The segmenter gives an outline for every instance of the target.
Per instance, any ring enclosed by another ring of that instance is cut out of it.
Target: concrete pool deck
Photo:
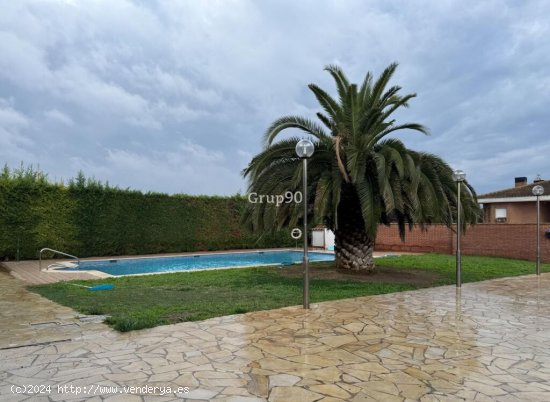
[[[475,401],[549,401],[550,396],[550,275],[516,277],[466,284],[459,293],[451,286],[320,303],[307,312],[297,306],[166,326],[121,334],[100,323],[80,323],[75,312],[25,290],[24,282],[0,272],[0,400],[56,400],[161,401],[180,400],[251,401]],[[51,391],[41,395],[23,395],[13,393],[26,385],[52,385]],[[189,389],[163,396],[147,393],[145,386]],[[30,323],[54,321],[57,325],[30,328]],[[129,395],[122,386],[141,387]],[[80,387],[80,394],[70,392],[70,385]]]

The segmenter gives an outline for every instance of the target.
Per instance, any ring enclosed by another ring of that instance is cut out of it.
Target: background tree
[[[315,84],[308,85],[324,111],[316,113],[320,123],[298,116],[286,116],[275,121],[266,131],[264,148],[250,163],[243,173],[249,180],[249,191],[261,194],[282,194],[286,191],[300,191],[302,180],[302,163],[295,153],[296,137],[275,141],[281,132],[289,128],[300,129],[309,135],[316,148],[308,167],[310,218],[316,223],[323,223],[335,232],[337,268],[358,271],[372,271],[374,267],[373,253],[378,225],[396,222],[401,237],[404,238],[407,226],[442,223],[450,226],[456,218],[457,204],[457,187],[452,178],[452,169],[440,158],[431,154],[409,150],[401,141],[387,136],[402,130],[413,130],[427,134],[427,128],[417,123],[397,124],[392,115],[401,108],[408,107],[408,103],[417,94],[399,95],[400,86],[387,86],[398,65],[390,64],[377,79],[369,72],[360,87],[349,82],[342,70],[336,66],[325,67],[334,79],[338,95],[337,100]],[[255,230],[266,231],[297,225],[303,214],[301,205],[287,204],[277,207],[273,204],[249,204],[244,220]],[[481,217],[474,189],[466,182],[461,197],[464,225],[475,222]]]

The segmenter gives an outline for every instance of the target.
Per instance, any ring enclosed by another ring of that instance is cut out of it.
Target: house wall
[[[507,224],[513,224],[536,223],[536,203],[532,202],[511,202],[507,203],[498,203],[484,204],[484,223],[496,223],[495,216],[495,209],[500,208],[507,208]],[[550,203],[545,201],[540,203],[540,210],[541,214],[540,216],[541,222],[550,222]]]
[[[468,228],[461,240],[461,251],[463,255],[478,255],[507,257],[517,259],[536,260],[536,224],[478,224]],[[406,237],[404,242],[399,238],[397,226],[393,225],[389,226],[379,226],[375,250],[380,251],[440,252],[453,255],[456,251],[456,236],[453,230],[443,225],[434,225],[424,231],[417,227],[406,233]],[[550,239],[545,237],[545,232],[550,229],[550,223],[541,224],[540,236],[541,242],[541,260],[550,263]]]

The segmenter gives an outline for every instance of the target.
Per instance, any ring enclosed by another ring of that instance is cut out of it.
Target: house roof
[[[510,188],[498,191],[488,193],[478,196],[478,202],[498,202],[495,200],[509,199],[513,199],[509,201],[519,200],[520,197],[522,201],[531,201],[536,199],[532,192],[533,187],[537,185],[541,185],[544,189],[544,193],[541,199],[546,198],[550,195],[550,180],[544,180],[536,183],[532,183],[519,187]]]

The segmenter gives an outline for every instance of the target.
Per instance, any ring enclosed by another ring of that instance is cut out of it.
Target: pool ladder
[[[77,257],[60,251],[49,248],[42,248],[39,253],[39,271],[42,271],[42,253],[46,251],[49,251],[54,253],[54,255],[57,254],[72,258],[77,260],[77,264],[80,264],[80,259]],[[58,264],[52,264],[47,267],[49,268],[55,266],[61,266]]]

